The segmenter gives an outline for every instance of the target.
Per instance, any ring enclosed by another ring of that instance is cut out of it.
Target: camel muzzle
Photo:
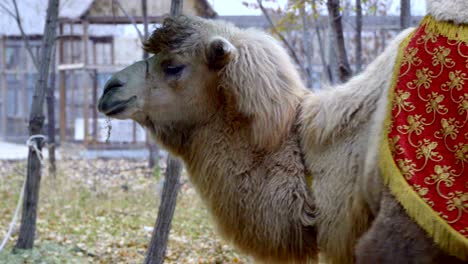
[[[132,96],[132,97],[126,100],[119,100],[115,101],[109,100],[103,100],[103,96],[99,102],[98,109],[101,113],[102,113],[110,117],[118,114],[123,112],[127,109],[130,104],[136,100],[136,96]]]
[[[114,77],[113,77],[105,85],[103,94],[100,99],[98,105],[98,110],[102,113],[110,117],[116,115],[125,111],[131,103],[132,103],[136,100],[136,96],[133,96],[128,99],[123,99],[125,100],[120,99],[117,95],[120,91],[125,85],[122,81]]]
[[[110,79],[105,85],[103,94],[105,94],[111,91],[119,88],[124,86],[124,82],[114,77]]]

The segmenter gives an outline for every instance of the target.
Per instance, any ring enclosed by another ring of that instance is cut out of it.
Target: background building
[[[115,72],[142,58],[141,39],[143,19],[141,1],[93,0],[83,0],[79,1],[61,0],[58,38],[54,68],[56,79],[55,97],[56,101],[56,129],[61,141],[83,142],[88,146],[99,146],[107,139],[106,118],[96,111],[97,100],[107,79]],[[36,76],[36,70],[26,49],[14,17],[0,10],[0,56],[0,140],[23,142],[27,137],[27,124]],[[328,17],[324,14],[315,19],[308,9],[309,40],[311,52],[311,62],[310,69],[312,80],[310,88],[319,89],[326,78],[326,73],[336,68]],[[363,47],[362,59],[364,66],[383,51],[388,41],[400,31],[399,16],[393,15],[386,16],[384,9],[380,15],[364,15],[362,39]],[[18,4],[24,30],[28,38],[34,54],[38,56],[44,24],[43,20],[47,0],[20,0]],[[218,16],[207,0],[185,0],[184,5],[184,14],[226,20],[240,27],[255,27],[270,31],[270,26],[263,15],[237,16]],[[270,9],[270,14],[294,49],[303,67],[307,69],[302,20],[298,16],[288,18],[287,14]],[[113,120],[110,141],[114,146],[123,144],[134,147],[142,146],[146,139],[145,131],[131,121]],[[355,62],[355,18],[351,9],[343,14],[344,35],[351,67]],[[150,32],[161,22],[165,14],[169,13],[171,0],[148,1],[147,16]],[[416,16],[411,19],[415,25],[420,21],[421,17]],[[323,64],[321,54],[327,60]],[[321,44],[317,35],[321,35]],[[223,2],[217,2],[218,7]]]
[[[85,0],[75,1],[63,0],[60,7],[58,40],[56,46],[56,58],[54,64],[54,74],[57,78],[55,95],[56,103],[56,127],[62,141],[81,141],[87,144],[97,144],[106,140],[105,119],[96,110],[97,99],[101,92],[105,82],[113,73],[142,58],[141,39],[143,19],[141,1]],[[24,141],[27,137],[27,124],[37,71],[27,51],[19,29],[13,16],[2,13],[0,20],[0,140],[15,141]],[[42,38],[47,0],[18,0],[18,7],[23,27],[34,55],[38,57]],[[114,129],[110,140],[115,143],[132,143],[143,142],[147,139],[143,130],[134,124],[129,126],[130,121],[113,122]],[[169,13],[171,0],[148,1],[147,20],[150,31],[161,22],[165,14]],[[187,0],[184,4],[184,14],[193,15],[212,18],[217,15],[206,0]],[[140,33],[135,29],[136,23]],[[12,4],[9,9],[14,10]]]

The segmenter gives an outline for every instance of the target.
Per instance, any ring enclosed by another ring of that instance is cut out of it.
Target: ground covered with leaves
[[[35,249],[31,251],[21,251],[12,253],[12,248],[17,239],[18,224],[7,246],[0,254],[0,263],[142,263],[150,238],[157,212],[161,187],[158,174],[146,168],[146,161],[115,159],[99,159],[85,160],[64,158],[58,162],[58,169],[56,177],[48,174],[45,167],[41,188]],[[183,185],[180,192],[166,257],[166,263],[251,263],[252,261],[234,250],[223,242],[215,233],[211,220],[206,210],[187,179],[184,176]],[[0,239],[4,238],[13,215],[26,170],[26,161],[0,161]]]

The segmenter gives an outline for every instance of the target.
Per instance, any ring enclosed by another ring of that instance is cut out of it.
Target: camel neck
[[[220,122],[213,122],[213,125],[203,127],[193,133],[190,144],[188,154],[183,157],[189,173],[191,181],[213,216],[221,234],[248,252],[255,253],[254,248],[263,247],[266,255],[291,254],[280,251],[286,249],[299,250],[305,244],[309,244],[305,239],[303,230],[311,227],[304,227],[305,220],[312,217],[311,195],[306,182],[307,171],[303,161],[296,129],[292,127],[290,133],[275,152],[255,150],[245,138],[242,127],[237,130]]]

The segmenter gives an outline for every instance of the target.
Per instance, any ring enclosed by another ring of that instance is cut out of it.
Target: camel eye
[[[182,72],[185,67],[185,65],[168,65],[163,67],[163,70],[166,75],[173,76],[178,75]]]

